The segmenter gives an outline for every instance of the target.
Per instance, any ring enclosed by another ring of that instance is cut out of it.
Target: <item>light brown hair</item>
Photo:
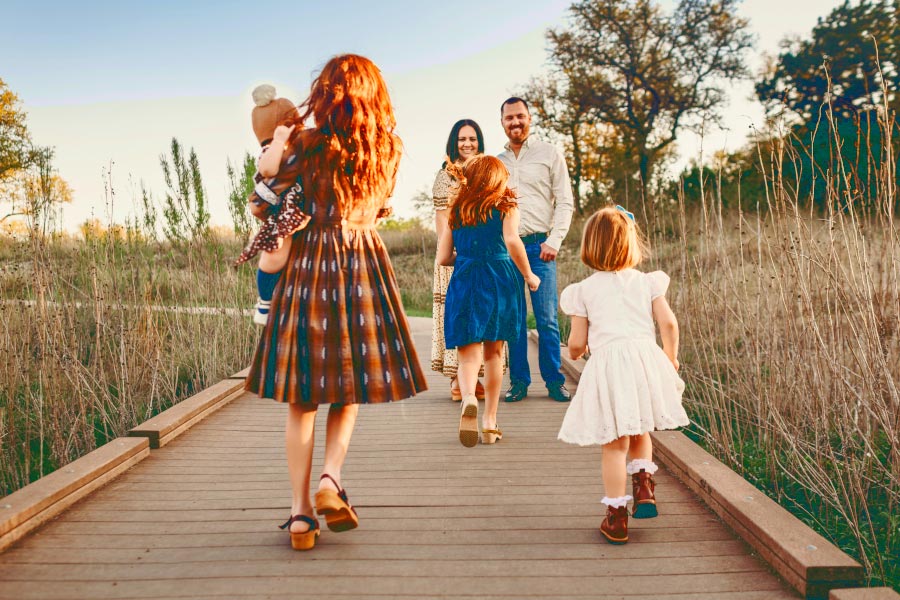
[[[487,155],[475,155],[461,165],[448,163],[446,168],[448,172],[457,182],[458,186],[450,199],[450,212],[448,218],[449,228],[454,229],[486,222],[491,212],[495,208],[504,215],[517,206],[515,195],[507,186],[509,176],[506,168],[500,160],[495,157]]]
[[[399,137],[394,134],[396,122],[387,87],[378,67],[369,59],[355,54],[343,54],[329,60],[312,84],[309,97],[298,106],[299,113],[284,124],[296,126],[288,144],[294,145],[301,140],[303,159],[290,166],[282,165],[285,177],[296,177],[300,170],[332,174],[331,183],[342,214],[361,208],[370,208],[392,194],[402,149]],[[317,195],[321,177],[314,177],[303,183],[308,192]],[[314,129],[301,131],[303,124],[311,116],[314,121]]]
[[[648,253],[649,249],[635,222],[623,212],[613,207],[605,207],[592,214],[584,225],[581,247],[581,259],[584,264],[598,271],[619,271],[637,266]]]

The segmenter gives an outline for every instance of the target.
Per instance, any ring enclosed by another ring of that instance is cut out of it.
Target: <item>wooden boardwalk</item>
[[[247,395],[236,400],[0,556],[0,598],[13,600],[79,598],[464,598],[626,598],[774,599],[797,597],[679,482],[662,469],[657,475],[660,517],[631,523],[630,542],[624,546],[607,545],[596,531],[602,516],[599,449],[571,447],[555,440],[565,407],[548,399],[536,372],[529,399],[514,405],[501,403],[499,419],[506,437],[495,446],[462,447],[457,440],[458,404],[449,402],[446,381],[429,371],[430,392],[395,405],[362,407],[343,479],[362,519],[359,530],[338,534],[325,530],[313,552],[293,552],[286,534],[276,528],[289,514],[289,489],[283,449],[284,406]],[[412,319],[415,338],[425,369],[429,361],[430,319]],[[316,450],[314,478],[318,476],[323,452]],[[321,411],[317,433],[323,436],[325,411]]]

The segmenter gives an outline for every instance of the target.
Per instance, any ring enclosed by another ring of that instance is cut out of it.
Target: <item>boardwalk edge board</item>
[[[869,600],[868,595],[849,595],[857,590],[839,590],[835,588],[856,588],[864,584],[865,572],[860,564],[813,530],[679,431],[659,431],[652,434],[656,458],[694,492],[706,505],[747,543],[781,576],[805,598],[828,598],[829,591],[833,591],[831,600]],[[571,360],[562,346],[562,368],[568,374],[578,382],[585,363],[583,359]],[[872,600],[886,598],[900,598],[895,596],[871,596]],[[531,331],[528,336],[535,341],[537,332]]]
[[[221,381],[182,401],[145,422],[128,431],[128,437],[143,437],[149,439],[151,449],[157,449],[165,445],[189,429],[194,425],[226,404],[243,394],[244,380],[240,379],[229,378]]]
[[[878,587],[876,588],[865,588],[847,589],[831,590],[828,600],[895,600],[900,599],[900,595],[891,588],[885,587]]]
[[[74,461],[16,491],[0,500],[0,552],[96,489],[104,485],[148,456],[150,452],[148,439],[119,437]]]
[[[239,379],[244,380],[248,376],[250,368],[248,367],[247,367],[242,370],[230,376],[229,379]]]

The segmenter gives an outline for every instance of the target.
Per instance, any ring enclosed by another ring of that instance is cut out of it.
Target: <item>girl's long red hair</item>
[[[288,145],[302,144],[302,159],[290,166],[283,164],[279,177],[294,179],[301,170],[318,174],[303,183],[308,194],[318,195],[322,180],[321,174],[330,173],[332,186],[342,214],[346,214],[356,209],[378,208],[376,204],[392,194],[401,153],[401,141],[394,133],[396,122],[387,87],[378,67],[370,60],[359,55],[345,54],[330,59],[312,84],[309,97],[298,106],[298,114],[284,124],[296,126]],[[313,130],[302,130],[303,125],[311,116],[314,120]]]
[[[484,155],[476,155],[460,165],[448,162],[446,169],[458,183],[455,194],[450,198],[450,212],[448,216],[449,228],[454,229],[486,222],[490,215],[492,209],[496,209],[504,215],[517,206],[516,196],[507,186],[509,176],[506,168],[500,160],[492,156]]]

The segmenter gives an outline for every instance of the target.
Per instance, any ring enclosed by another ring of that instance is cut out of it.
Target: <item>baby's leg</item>
[[[268,315],[273,293],[290,253],[291,243],[291,237],[283,239],[280,247],[273,251],[260,253],[257,276],[257,282],[259,299],[257,303],[256,312],[254,316],[254,322],[261,325],[265,325]]]
[[[291,249],[292,241],[291,237],[282,238],[282,242],[279,248],[271,252],[260,252],[259,269],[268,273],[278,273],[285,267]]]

